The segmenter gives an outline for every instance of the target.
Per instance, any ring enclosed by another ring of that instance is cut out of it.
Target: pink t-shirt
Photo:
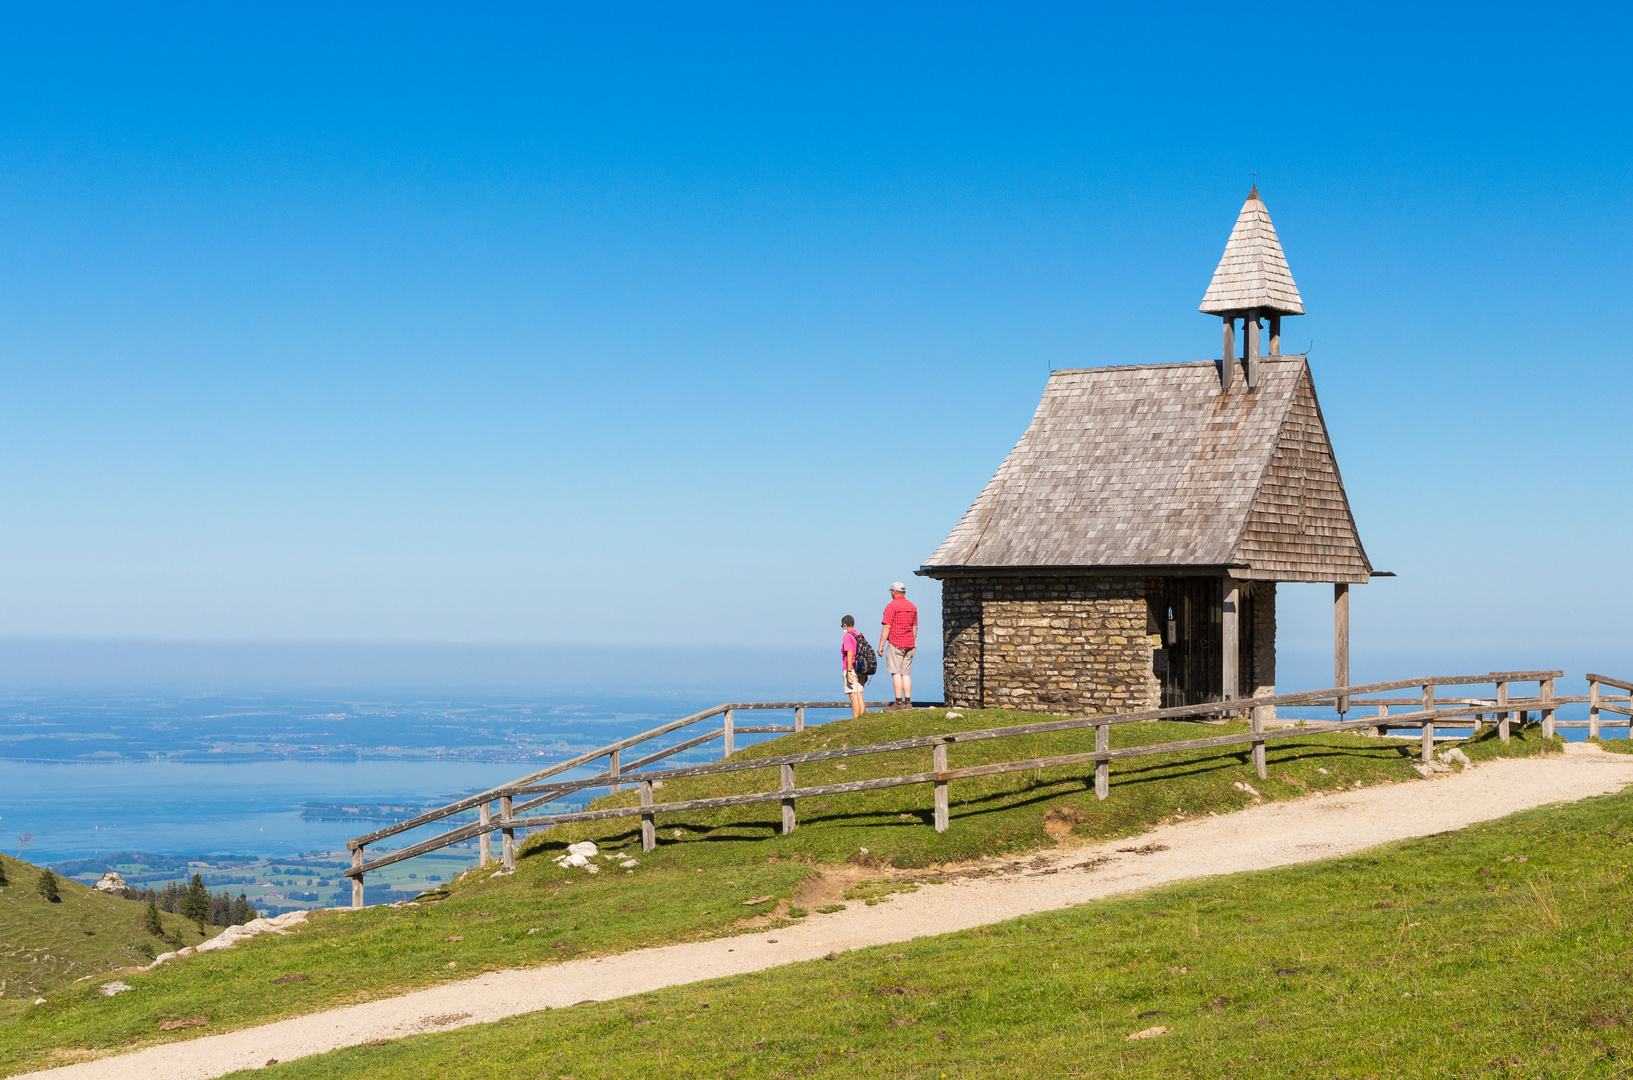
[[[895,597],[887,604],[880,623],[888,627],[888,642],[898,648],[904,650],[914,648],[918,624],[917,607],[904,597]]]
[[[855,629],[845,629],[842,645],[842,671],[852,670],[857,649],[857,635]]]

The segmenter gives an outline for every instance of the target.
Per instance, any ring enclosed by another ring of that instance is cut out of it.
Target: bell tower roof
[[[1304,308],[1274,227],[1255,185],[1245,201],[1199,309],[1202,313],[1218,315],[1244,315],[1250,311],[1296,315],[1304,314]]]

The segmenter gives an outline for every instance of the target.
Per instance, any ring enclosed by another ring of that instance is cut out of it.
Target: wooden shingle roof
[[[1065,370],[1052,373],[1030,426],[962,519],[919,572],[931,578],[972,571],[1036,573],[1057,569],[1144,567],[1160,573],[1210,572],[1281,581],[1365,582],[1372,569],[1358,538],[1304,357],[1261,358],[1258,391],[1222,392],[1218,364],[1209,362]]]
[[[1240,314],[1252,309],[1285,314],[1304,314],[1304,308],[1273,225],[1255,186],[1243,206],[1199,309],[1208,314]]]

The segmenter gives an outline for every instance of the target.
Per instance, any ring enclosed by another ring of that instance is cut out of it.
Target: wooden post
[[[804,731],[805,725],[805,710],[803,705],[795,708],[795,719],[794,728],[796,733]]]
[[[364,878],[362,874],[358,874],[352,877],[352,909],[360,909],[364,907]],[[364,862],[364,848],[357,848],[352,851],[352,867],[355,869],[362,866]]]
[[[1598,681],[1590,678],[1589,683],[1589,717],[1588,738],[1597,739],[1600,734],[1600,685]],[[1633,727],[1630,727],[1630,737],[1633,737]]]
[[[1103,801],[1109,796],[1109,761],[1097,761],[1095,769],[1095,790],[1097,798]],[[1097,724],[1095,731],[1095,748],[1097,752],[1109,751],[1109,741],[1110,724]]]
[[[734,752],[734,710],[728,709],[724,711],[723,728],[723,758],[729,758]]]
[[[644,813],[641,817],[641,829],[642,851],[651,853],[655,848],[655,815],[651,813]],[[642,780],[640,786],[641,806],[648,807],[653,806],[653,790],[651,781]]]
[[[1496,685],[1497,727],[1500,740],[1504,743],[1508,743],[1510,738],[1509,725],[1509,713],[1504,711],[1508,698],[1508,685],[1506,681],[1498,681]]]
[[[1334,670],[1335,686],[1343,688],[1350,685],[1349,583],[1334,583]],[[1336,709],[1341,716],[1348,712],[1349,702],[1347,695],[1339,694],[1336,700]]]
[[[1421,759],[1425,762],[1431,762],[1434,757],[1434,745],[1435,725],[1432,719],[1424,719],[1422,726],[1422,738]],[[1435,709],[1435,688],[1433,684],[1425,683],[1422,689],[1422,710],[1429,711]]]
[[[1281,314],[1271,313],[1268,317],[1269,328],[1268,339],[1268,354],[1273,357],[1281,355]]]
[[[609,756],[609,774],[616,778],[620,773],[620,751],[614,749]],[[615,781],[609,785],[609,794],[615,795],[621,792],[621,786]]]
[[[949,786],[946,781],[938,780],[934,784],[934,827],[937,834],[946,832],[949,826]],[[938,740],[932,744],[933,760],[933,772],[940,774],[947,771],[947,753],[945,740]]]
[[[1258,310],[1251,311],[1244,321],[1245,335],[1245,363],[1247,383],[1247,389],[1251,392],[1257,390],[1260,349],[1260,335],[1261,331]]]
[[[1542,712],[1543,732],[1544,738],[1550,739],[1554,737],[1555,731],[1555,710],[1551,705],[1554,695],[1554,680],[1551,676],[1540,681],[1539,686],[1539,695],[1545,704]]]
[[[1266,749],[1264,741],[1255,741],[1252,745],[1252,759],[1259,779],[1267,779]],[[1262,734],[1264,730],[1263,723],[1263,713],[1261,709],[1255,708],[1252,712],[1251,722],[1253,734]]]
[[[1222,701],[1235,701],[1239,695],[1239,642],[1238,609],[1240,590],[1239,583],[1228,575],[1222,582],[1223,595],[1222,600]]]
[[[502,828],[502,866],[505,871],[515,871],[515,828]],[[500,819],[502,824],[511,821],[513,817],[513,796],[505,795],[500,798]]]
[[[1389,706],[1386,704],[1381,704],[1377,706],[1377,715],[1381,718],[1387,718],[1389,715]],[[1379,724],[1374,729],[1376,735],[1380,737],[1384,736],[1387,732],[1387,725],[1383,724]]]
[[[1235,363],[1236,363],[1234,334],[1235,318],[1227,315],[1223,317],[1223,337],[1221,377],[1223,389],[1227,392],[1233,388]]]
[[[782,811],[782,835],[788,835],[795,831],[797,823],[796,818],[795,799],[791,797],[786,797],[781,801]],[[790,792],[795,788],[794,769],[791,764],[782,764],[781,769],[781,791]]]
[[[485,866],[492,861],[491,848],[491,834],[484,830],[479,837],[479,866]],[[483,803],[478,807],[479,823],[484,826],[488,825],[491,820],[491,803]]]

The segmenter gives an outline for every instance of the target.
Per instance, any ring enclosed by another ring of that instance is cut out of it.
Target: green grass
[[[1633,935],[1630,930],[1633,794],[1541,810],[1323,863],[1189,883],[967,931],[618,1000],[538,1013],[490,1025],[344,1050],[255,1072],[268,1080],[533,1077],[1099,1077],[1625,1077],[1633,1063]],[[1168,1034],[1131,1043],[1126,1036],[1160,1024]]]
[[[1590,739],[1585,741],[1594,743],[1607,752],[1626,754],[1633,754],[1633,738],[1621,738],[1617,739]]]
[[[563,828],[528,839],[513,877],[476,870],[425,895],[422,906],[315,913],[307,927],[285,936],[265,935],[235,947],[126,978],[138,991],[106,999],[89,983],[54,996],[48,1005],[0,1014],[0,1076],[40,1067],[73,1052],[96,1053],[201,1036],[504,969],[744,932],[744,918],[786,908],[799,885],[824,864],[853,863],[871,868],[851,903],[881,903],[912,882],[896,881],[890,867],[912,868],[1053,846],[1044,818],[1052,813],[1082,839],[1125,837],[1175,817],[1235,810],[1253,801],[1232,782],[1248,781],[1269,800],[1362,784],[1421,781],[1410,766],[1415,745],[1345,734],[1312,735],[1269,746],[1270,780],[1259,781],[1242,751],[1170,755],[1113,765],[1111,799],[1099,803],[1083,769],[1057,769],[954,783],[950,832],[938,836],[930,826],[928,786],[801,801],[799,830],[782,838],[777,804],[659,817],[660,847],[641,854],[635,818]],[[741,756],[763,756],[1036,720],[1036,715],[972,711],[951,722],[938,710],[842,720],[745,750]],[[1092,734],[1067,733],[950,747],[952,766],[1076,751],[1092,743]],[[801,767],[801,784],[927,769],[926,751]],[[635,870],[609,869],[595,875],[559,868],[548,858],[583,837],[640,860]],[[1225,733],[1242,727],[1130,723],[1113,729],[1114,747]],[[667,800],[754,789],[777,775],[769,771],[672,783],[660,795]],[[1493,735],[1464,747],[1474,760],[1555,750],[1532,725],[1503,747]],[[209,1015],[209,1026],[160,1035],[161,1021]],[[746,908],[742,901],[763,895],[775,902]],[[639,798],[627,792],[608,802]]]
[[[9,885],[0,888],[0,1019],[23,1002],[67,988],[86,975],[106,974],[126,966],[145,965],[157,954],[205,940],[193,924],[176,915],[160,914],[169,942],[142,930],[145,905],[96,891],[72,880],[59,877],[59,903],[50,903],[35,888],[43,868],[0,854]]]

